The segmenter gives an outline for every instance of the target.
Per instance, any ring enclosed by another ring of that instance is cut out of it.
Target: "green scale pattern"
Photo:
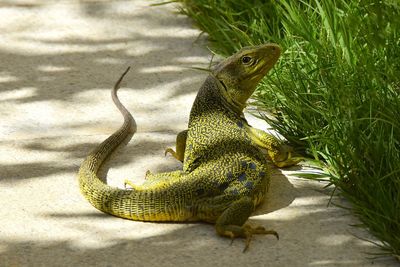
[[[203,212],[196,211],[200,220],[213,221],[217,219],[211,215],[219,215],[224,210],[218,210],[219,205],[213,205],[214,196],[219,196],[231,202],[245,196],[250,197],[256,206],[264,197],[269,179],[266,157],[252,141],[244,127],[247,123],[241,115],[226,107],[228,105],[220,93],[219,81],[211,74],[201,88],[194,102],[190,115],[183,167],[184,173],[190,173],[196,170],[203,174],[200,179],[205,182],[205,186],[198,189],[200,193],[197,197],[206,202],[208,206]],[[216,210],[210,210],[212,206],[217,206]]]

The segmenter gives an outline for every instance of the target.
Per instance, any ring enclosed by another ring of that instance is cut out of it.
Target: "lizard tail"
[[[115,84],[111,93],[113,101],[123,116],[124,120],[123,125],[115,132],[105,140],[86,157],[80,167],[78,175],[80,190],[84,197],[96,208],[104,212],[112,214],[121,217],[127,217],[125,216],[121,216],[113,207],[113,199],[120,199],[124,195],[128,195],[133,192],[109,186],[100,179],[97,174],[99,169],[104,161],[126,138],[129,134],[136,132],[136,124],[132,116],[129,112],[118,99],[117,92],[124,77],[131,67],[128,67]]]
[[[78,175],[80,190],[84,197],[96,208],[101,211],[115,216],[134,220],[149,221],[182,221],[186,220],[192,216],[191,211],[182,210],[181,202],[183,198],[182,194],[171,189],[167,189],[127,190],[109,186],[98,177],[98,171],[105,159],[127,138],[129,134],[136,131],[136,124],[133,118],[127,109],[122,105],[117,96],[117,91],[123,78],[129,70],[129,67],[121,76],[115,85],[112,91],[112,98],[116,106],[120,111],[124,118],[124,123],[120,128],[105,140],[85,158],[80,167]]]

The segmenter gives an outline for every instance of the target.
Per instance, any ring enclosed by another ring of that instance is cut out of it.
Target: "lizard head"
[[[252,94],[260,81],[274,65],[277,61],[280,55],[280,47],[276,44],[271,43],[257,46],[245,47],[240,50],[217,65],[211,73],[220,81],[220,88],[227,101],[233,105],[236,109],[243,110],[246,102]]]

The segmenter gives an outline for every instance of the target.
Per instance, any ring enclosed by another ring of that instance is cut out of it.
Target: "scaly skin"
[[[133,118],[118,100],[116,92],[122,79],[128,70],[119,79],[112,92],[114,102],[124,116],[124,125],[102,143],[84,160],[79,171],[79,182],[81,192],[92,205],[102,211],[123,218],[145,221],[203,221],[215,223],[217,234],[231,238],[242,237],[246,238],[246,250],[253,234],[272,234],[278,237],[274,230],[266,230],[262,227],[251,227],[245,223],[258,204],[263,200],[269,184],[269,173],[265,156],[258,147],[267,148],[271,159],[282,166],[293,165],[299,161],[291,158],[290,149],[265,132],[253,128],[247,124],[242,112],[246,102],[253,92],[257,84],[272,67],[279,58],[281,48],[273,43],[245,48],[218,64],[201,87],[191,110],[188,128],[177,136],[177,152],[167,148],[175,157],[183,162],[183,169],[168,173],[146,174],[147,181],[139,186],[127,181],[132,188],[131,190],[110,187],[97,177],[97,172],[105,158],[128,136],[134,123]]]

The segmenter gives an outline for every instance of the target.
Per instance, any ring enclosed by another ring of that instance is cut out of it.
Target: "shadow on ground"
[[[201,83],[195,80],[205,75],[190,68],[206,63],[205,56],[207,52],[194,43],[196,35],[187,29],[188,19],[183,16],[171,16],[171,9],[149,8],[149,3],[137,1],[80,1],[74,4],[67,1],[22,2],[2,1],[0,8],[9,9],[7,19],[0,21],[0,27],[3,31],[4,44],[0,46],[0,61],[2,65],[0,72],[0,114],[2,121],[0,128],[0,147],[9,152],[0,163],[0,181],[15,182],[27,179],[74,171],[79,161],[104,138],[118,127],[122,120],[114,109],[108,93],[118,77],[129,64],[133,67],[125,79],[130,88],[124,88],[123,93],[127,95],[131,92],[143,98],[128,102],[134,116],[146,120],[143,115],[165,116],[165,108],[160,102],[171,105],[174,99],[196,92]],[[160,141],[140,139],[135,143],[137,153],[127,147],[124,151],[128,156],[119,159],[115,166],[126,164],[142,156],[148,156],[171,142],[165,139]],[[161,118],[148,126],[139,125],[139,130],[150,129],[157,133],[172,135],[181,130]],[[62,159],[57,161],[47,158],[41,161],[42,155],[62,155]],[[157,87],[166,89],[159,95],[145,91]],[[69,143],[62,142],[71,135],[81,136]],[[182,111],[170,110],[171,116]],[[143,101],[154,102],[154,105],[142,104]],[[190,87],[186,81],[194,81]],[[186,122],[182,116],[182,126]]]

